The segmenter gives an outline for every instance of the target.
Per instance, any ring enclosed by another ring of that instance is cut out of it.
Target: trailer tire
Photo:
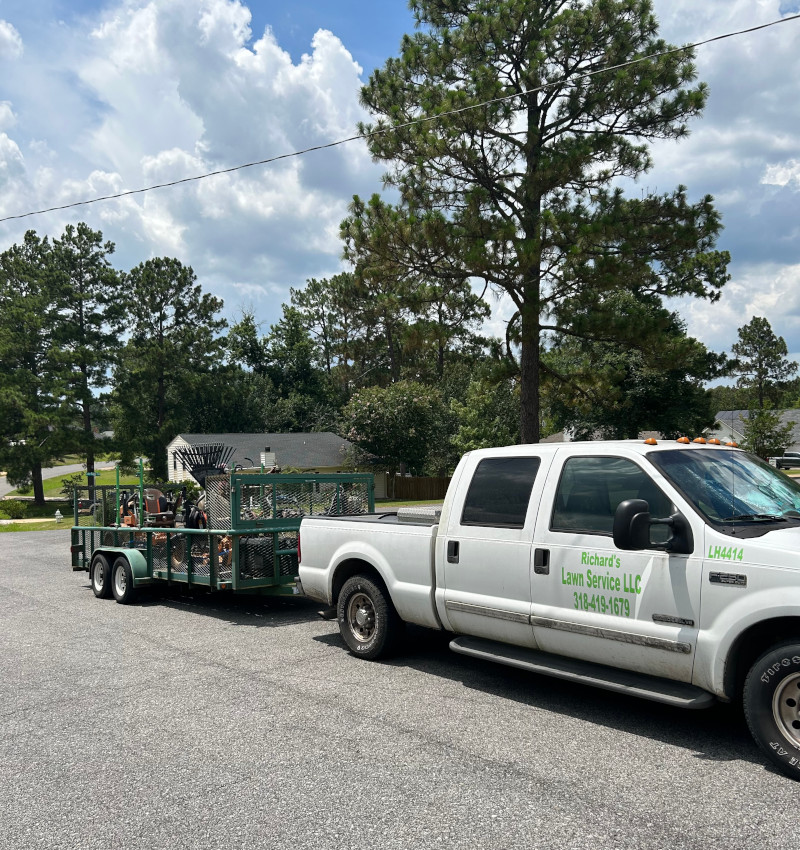
[[[337,616],[340,632],[349,650],[356,656],[370,660],[376,659],[388,653],[395,645],[402,623],[384,589],[373,580],[362,575],[357,575],[347,580],[340,591],[337,604]]]
[[[755,662],[746,676],[743,694],[743,702],[745,717],[752,735],[769,760],[783,773],[796,780],[800,780],[800,642],[787,642],[772,647]]]
[[[129,561],[125,556],[119,556],[114,562],[111,572],[111,586],[114,597],[119,604],[128,604],[132,602],[137,594],[133,581],[133,576]]]
[[[111,579],[111,570],[107,558],[101,554],[96,554],[92,560],[90,568],[90,581],[93,592],[97,598],[106,599],[110,598],[112,594]]]

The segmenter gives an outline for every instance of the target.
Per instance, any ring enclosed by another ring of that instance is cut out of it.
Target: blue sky
[[[352,135],[356,122],[367,117],[358,103],[358,90],[373,69],[398,52],[401,36],[414,28],[405,0],[101,0],[0,0],[0,217],[228,167]],[[697,59],[699,75],[712,91],[704,119],[693,123],[688,141],[658,143],[653,150],[655,167],[639,184],[663,192],[685,183],[693,200],[711,192],[726,226],[719,246],[732,252],[731,279],[719,303],[676,302],[692,333],[716,351],[730,350],[738,328],[755,315],[764,315],[800,358],[800,24],[792,23],[700,48]],[[224,299],[229,319],[252,307],[265,330],[278,319],[290,287],[341,271],[338,225],[353,194],[368,195],[381,189],[381,171],[360,142],[278,165],[71,211],[0,223],[0,249],[20,240],[28,228],[57,237],[67,223],[84,220],[117,244],[116,265],[124,270],[151,256],[170,255],[193,267],[202,285]],[[664,39],[682,44],[769,21],[799,11],[797,0],[654,0]],[[510,307],[500,299],[487,329],[500,335]]]

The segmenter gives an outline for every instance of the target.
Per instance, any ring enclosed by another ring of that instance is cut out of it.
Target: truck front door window
[[[671,502],[644,471],[631,461],[622,457],[571,457],[564,465],[555,500],[551,524],[551,529],[557,531],[577,531],[611,536],[616,508],[622,501],[635,498],[647,500],[652,517],[667,517],[675,510]],[[651,539],[653,543],[665,542],[668,532],[666,526],[653,526]]]

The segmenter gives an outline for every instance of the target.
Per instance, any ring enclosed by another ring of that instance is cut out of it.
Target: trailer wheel
[[[112,594],[111,579],[111,571],[106,557],[101,554],[96,554],[92,560],[90,570],[90,580],[92,589],[96,597],[105,599],[110,598]]]
[[[752,735],[769,760],[782,772],[796,780],[800,780],[800,643],[788,642],[771,648],[754,663],[746,678],[743,695],[743,702],[746,720]]]
[[[359,575],[348,579],[343,586],[338,598],[337,615],[340,632],[349,649],[354,655],[370,660],[377,659],[391,650],[395,644],[401,626],[401,622],[390,599],[379,585],[371,579]]]
[[[132,602],[136,595],[131,568],[127,558],[123,556],[119,556],[114,562],[111,573],[112,577],[111,585],[114,597],[118,603],[125,604]]]

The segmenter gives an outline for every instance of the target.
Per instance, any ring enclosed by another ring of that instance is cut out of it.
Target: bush
[[[8,520],[12,518],[6,513],[2,510],[0,510],[0,520]]]
[[[79,472],[61,479],[62,486],[60,492],[70,502],[73,498],[74,487],[87,486],[87,480],[84,472]]]
[[[7,518],[14,519],[19,519],[24,518],[26,511],[26,506],[23,502],[15,500],[3,500],[2,505],[2,513],[7,514]]]

